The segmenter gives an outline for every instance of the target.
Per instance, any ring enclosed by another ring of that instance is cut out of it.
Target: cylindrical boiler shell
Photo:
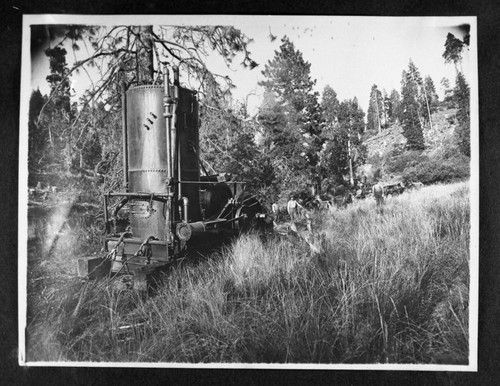
[[[199,147],[198,104],[194,92],[180,87],[176,93],[172,85],[170,94],[178,96],[175,112],[175,118],[176,139],[178,152],[174,152],[174,144],[172,144],[171,154],[178,154],[178,160],[174,160],[174,176],[169,176],[167,168],[166,122],[163,116],[164,109],[163,104],[164,90],[163,86],[138,86],[127,90],[127,119],[129,192],[152,193],[166,193],[166,177],[171,177],[191,182],[182,185],[180,195],[175,186],[172,210],[172,220],[177,221],[181,220],[182,205],[181,196],[189,199],[189,221],[201,221],[201,211],[198,184],[194,183],[199,181]],[[164,240],[166,204],[156,201],[133,200],[130,204],[131,210],[131,225],[134,236],[142,238],[153,236]]]
[[[127,115],[129,191],[145,193],[166,193],[167,163],[165,121],[163,117],[163,86],[139,86],[127,90]],[[156,201],[151,202],[139,200],[135,200],[130,204],[131,212],[131,225],[134,236],[144,238],[152,236],[163,239],[165,226],[164,204]]]

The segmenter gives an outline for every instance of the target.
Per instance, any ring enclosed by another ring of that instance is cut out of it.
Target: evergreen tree
[[[244,109],[227,105],[224,109],[203,108],[200,130],[200,146],[201,156],[206,168],[213,168],[208,172],[228,172],[238,176],[240,180],[248,181],[247,188],[255,193],[266,191],[272,183],[274,175],[268,154],[260,151],[254,139],[257,129],[257,122],[246,118]]]
[[[312,90],[316,81],[310,78],[310,63],[306,62],[301,53],[287,37],[283,37],[279,52],[275,51],[274,58],[267,63],[262,73],[266,79],[258,84],[264,87],[268,97],[259,114],[259,120],[265,130],[264,135],[267,144],[274,158],[281,166],[286,165],[290,172],[298,177],[306,175],[312,180],[318,179],[317,166],[319,159],[319,153],[323,141],[321,137],[321,111],[318,101],[318,93]]]
[[[36,172],[41,168],[43,168],[45,162],[44,159],[46,149],[48,141],[48,135],[46,130],[42,126],[38,124],[38,117],[43,106],[46,102],[46,99],[42,95],[38,88],[37,90],[32,92],[30,99],[29,106],[28,131],[28,170],[30,174]]]
[[[326,85],[323,91],[321,103],[322,116],[324,121],[326,125],[332,127],[338,119],[338,115],[340,104],[337,98],[337,94],[331,86]]]
[[[267,63],[262,73],[267,79],[258,83],[259,85],[264,86],[266,90],[275,92],[280,102],[284,104],[290,104],[294,111],[300,112],[304,109],[309,107],[309,103],[318,95],[312,91],[316,81],[310,78],[310,63],[305,61],[300,51],[296,50],[294,44],[285,36],[282,40],[282,44],[279,51],[275,51],[275,57]]]
[[[322,180],[326,178],[333,178],[336,180],[341,180],[343,176],[347,159],[347,144],[344,140],[339,129],[339,120],[340,103],[337,98],[337,93],[328,84],[323,91],[321,105],[323,119],[322,132],[321,137],[325,139],[320,155],[320,161],[318,171]]]
[[[102,151],[99,130],[104,130],[102,122],[98,121],[106,114],[102,101],[98,103],[99,109],[85,104],[79,113],[76,102],[71,104],[70,82],[69,71],[66,61],[66,50],[60,46],[45,50],[49,60],[51,73],[47,78],[51,88],[51,93],[45,109],[41,114],[39,122],[49,133],[50,150],[52,167],[64,170],[71,173],[75,171],[80,172],[85,169],[88,176],[101,159]]]
[[[324,131],[324,135],[326,139],[325,145],[322,154],[322,167],[325,171],[325,175],[333,177],[337,184],[344,183],[346,175],[353,184],[353,171],[357,164],[364,164],[364,153],[360,138],[365,128],[364,117],[364,113],[360,107],[356,98],[341,102],[338,109],[338,113],[337,122]]]
[[[382,128],[382,122],[384,110],[384,106],[383,101],[382,94],[378,88],[374,83],[371,90],[370,95],[369,105],[367,115],[367,129],[371,131],[377,131],[380,135]]]
[[[424,80],[424,86],[428,101],[431,114],[432,113],[434,113],[437,109],[439,103],[438,96],[436,92],[436,88],[432,79],[430,76],[426,76]]]
[[[418,78],[419,80],[419,92],[420,114],[421,119],[422,117],[422,121],[423,127],[427,122],[432,129],[432,116],[431,103],[431,99],[426,88],[426,86],[422,78]]]
[[[261,106],[259,111],[258,120],[264,130],[263,137],[266,150],[274,157],[282,157],[289,159],[289,163],[294,165],[294,168],[300,169],[305,167],[304,158],[297,157],[301,150],[301,134],[299,128],[294,122],[289,119],[292,114],[287,107],[277,101],[276,98],[272,92],[266,92]]]
[[[361,136],[365,130],[365,122],[364,120],[365,114],[359,105],[359,103],[356,97],[352,99],[343,101],[340,105],[339,112],[339,117],[338,117],[340,126],[350,135],[350,139],[357,148],[361,143]]]
[[[51,91],[48,102],[44,106],[46,107],[40,111],[41,115],[38,121],[41,126],[48,132],[49,142],[49,148],[48,161],[52,167],[61,168],[67,171],[70,169],[72,156],[71,147],[72,140],[71,131],[71,124],[74,117],[74,112],[71,107],[69,70],[66,61],[67,50],[57,45],[56,47],[47,49],[45,53],[49,58],[50,74],[46,78],[50,86]]]
[[[466,156],[470,157],[470,88],[465,78],[461,72],[458,72],[456,79],[456,85],[454,91],[454,100],[457,106],[457,117],[458,125],[456,129],[456,134],[458,138],[458,144],[461,151]]]
[[[450,80],[445,77],[443,77],[440,82],[444,97],[443,102],[448,105],[452,103],[453,95],[453,91],[450,87]]]
[[[469,46],[470,35],[468,34],[461,40],[455,37],[452,33],[448,33],[445,43],[445,50],[442,56],[445,60],[445,64],[446,63],[454,62],[456,72],[462,72],[462,67],[461,65],[463,49]]]
[[[50,74],[46,78],[46,79],[50,86],[51,91],[50,95],[55,108],[64,110],[68,115],[70,112],[70,88],[69,69],[66,60],[67,50],[57,45],[56,47],[47,49],[44,54],[49,58]]]
[[[421,99],[419,94],[421,79],[418,70],[411,60],[407,71],[403,71],[402,78],[402,119],[403,133],[407,140],[407,147],[412,150],[424,150],[424,140],[422,128],[421,105],[419,101]]]
[[[388,114],[390,106],[390,99],[385,89],[383,89],[382,94],[382,128],[385,129],[388,127],[389,123],[389,118]]]
[[[468,48],[470,39],[470,35],[467,33],[463,40],[457,39],[453,34],[448,33],[445,44],[445,50],[443,54],[446,63],[452,62],[455,64],[456,76],[455,86],[451,100],[457,106],[457,117],[458,125],[456,129],[457,141],[461,152],[466,156],[470,156],[470,91],[469,86],[462,71],[461,61],[464,49]]]
[[[150,26],[144,26],[132,27],[138,39],[138,41],[142,43],[137,46],[136,64],[135,68],[136,78],[139,85],[143,84],[147,85],[153,83],[154,79],[153,46],[154,45],[153,38],[153,26],[149,25]]]
[[[397,90],[393,89],[389,97],[388,110],[388,117],[390,121],[394,123],[395,122],[401,121],[402,117],[401,101],[401,97]]]

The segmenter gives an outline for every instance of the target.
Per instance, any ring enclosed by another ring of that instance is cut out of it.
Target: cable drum
[[[223,208],[227,204],[228,200],[232,198],[232,193],[230,187],[225,183],[218,183],[213,186],[208,188],[204,191],[200,192],[200,197],[201,205],[204,210],[205,214],[205,219],[209,219],[219,215]]]

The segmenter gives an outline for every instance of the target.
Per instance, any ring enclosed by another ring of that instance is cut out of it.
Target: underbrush
[[[470,160],[468,157],[458,154],[453,157],[447,158],[438,158],[426,161],[416,165],[406,167],[403,172],[402,177],[404,181],[419,181],[425,184],[446,183],[454,181],[466,179],[470,176]]]
[[[450,145],[446,151],[442,151],[430,156],[419,151],[407,151],[400,154],[392,154],[387,162],[386,171],[389,175],[400,175],[404,181],[419,181],[425,184],[448,183],[466,179],[470,176],[470,158],[461,154],[456,145],[452,150]]]
[[[105,282],[87,282],[68,278],[45,286],[45,292],[35,292],[29,306],[28,343],[28,359],[58,361],[195,362],[308,363],[432,363],[467,364],[469,353],[468,341],[469,257],[469,191],[466,183],[428,187],[387,200],[383,208],[378,208],[370,200],[358,201],[346,209],[313,214],[313,227],[323,238],[321,252],[313,253],[296,237],[276,236],[264,242],[257,235],[245,235],[221,252],[200,263],[182,265],[166,276],[154,296],[141,295],[128,290],[120,290]]]

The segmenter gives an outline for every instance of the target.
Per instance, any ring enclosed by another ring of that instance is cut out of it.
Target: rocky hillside
[[[403,134],[403,130],[400,124],[396,123],[380,133],[365,140],[364,143],[367,148],[368,160],[369,160],[375,157],[385,157],[396,149],[406,146],[406,139]]]
[[[396,123],[380,133],[374,136],[367,138],[364,142],[367,149],[367,163],[372,165],[381,171],[381,182],[388,184],[401,180],[402,172],[401,167],[395,167],[394,163],[395,159],[404,157],[405,155],[409,157],[409,152],[405,151],[406,139],[403,134],[403,129],[400,123]],[[432,116],[432,128],[427,126],[424,130],[424,137],[426,149],[418,155],[430,160],[442,157],[451,151],[455,148],[454,139],[454,132],[456,125],[456,118],[455,120],[456,109],[452,109],[444,107],[440,107]]]

